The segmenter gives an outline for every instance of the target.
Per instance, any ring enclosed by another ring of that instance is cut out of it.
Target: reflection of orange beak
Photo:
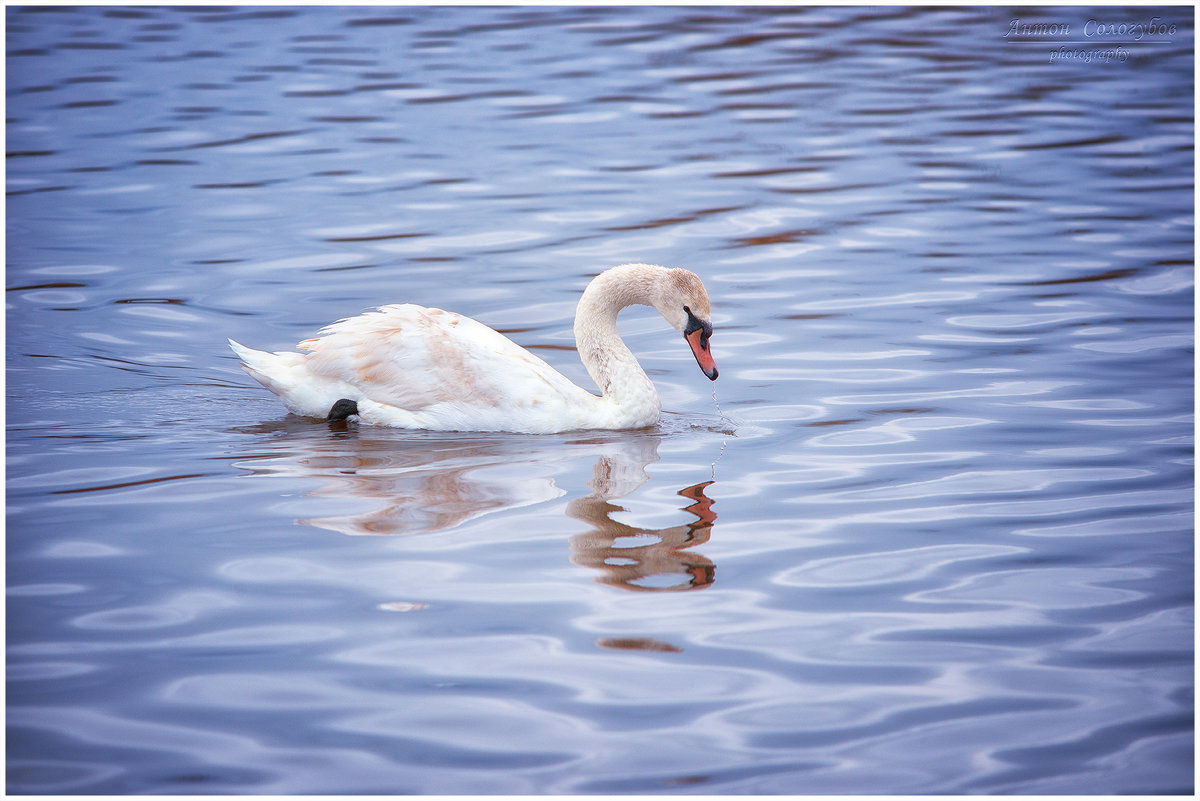
[[[698,328],[685,335],[698,364],[705,375],[711,380],[716,380],[718,376],[718,371],[708,346],[708,339],[703,329]]]

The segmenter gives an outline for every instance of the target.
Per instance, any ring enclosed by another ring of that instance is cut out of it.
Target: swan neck
[[[582,362],[604,397],[614,400],[621,404],[643,402],[650,397],[657,408],[658,397],[652,383],[622,339],[617,328],[617,318],[620,311],[630,305],[653,305],[648,283],[634,270],[623,270],[618,268],[601,274],[590,283],[583,293],[577,308],[574,329],[577,347]]]

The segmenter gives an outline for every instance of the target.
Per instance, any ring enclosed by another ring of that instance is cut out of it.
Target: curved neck
[[[619,335],[616,323],[619,311],[629,305],[654,305],[654,277],[644,265],[631,265],[626,268],[613,269],[601,274],[587,286],[578,304],[574,327],[577,348],[582,362],[604,397],[613,400],[622,406],[633,403],[646,403],[651,399],[657,408],[658,396],[653,384]]]

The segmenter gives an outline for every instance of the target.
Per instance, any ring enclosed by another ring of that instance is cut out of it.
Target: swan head
[[[610,336],[616,336],[615,324],[617,312],[630,305],[652,305],[686,340],[704,374],[712,381],[719,375],[708,344],[713,332],[709,297],[699,276],[685,269],[638,263],[631,263],[610,268],[601,273],[591,281],[581,297],[575,323],[576,340],[583,360],[599,386],[607,392],[605,376],[592,372],[593,361],[603,359],[584,354],[603,351],[596,334],[598,322],[604,319],[611,328]]]
[[[710,301],[702,281],[696,274],[681,268],[666,269],[662,290],[655,300],[654,306],[671,325],[684,336],[705,376],[714,381],[718,378],[718,371],[709,347],[709,340],[713,332]]]

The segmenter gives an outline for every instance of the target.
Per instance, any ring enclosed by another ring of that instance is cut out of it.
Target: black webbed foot
[[[344,420],[352,415],[357,415],[359,412],[356,401],[348,399],[339,399],[332,406],[327,416],[326,420],[331,422]]]

